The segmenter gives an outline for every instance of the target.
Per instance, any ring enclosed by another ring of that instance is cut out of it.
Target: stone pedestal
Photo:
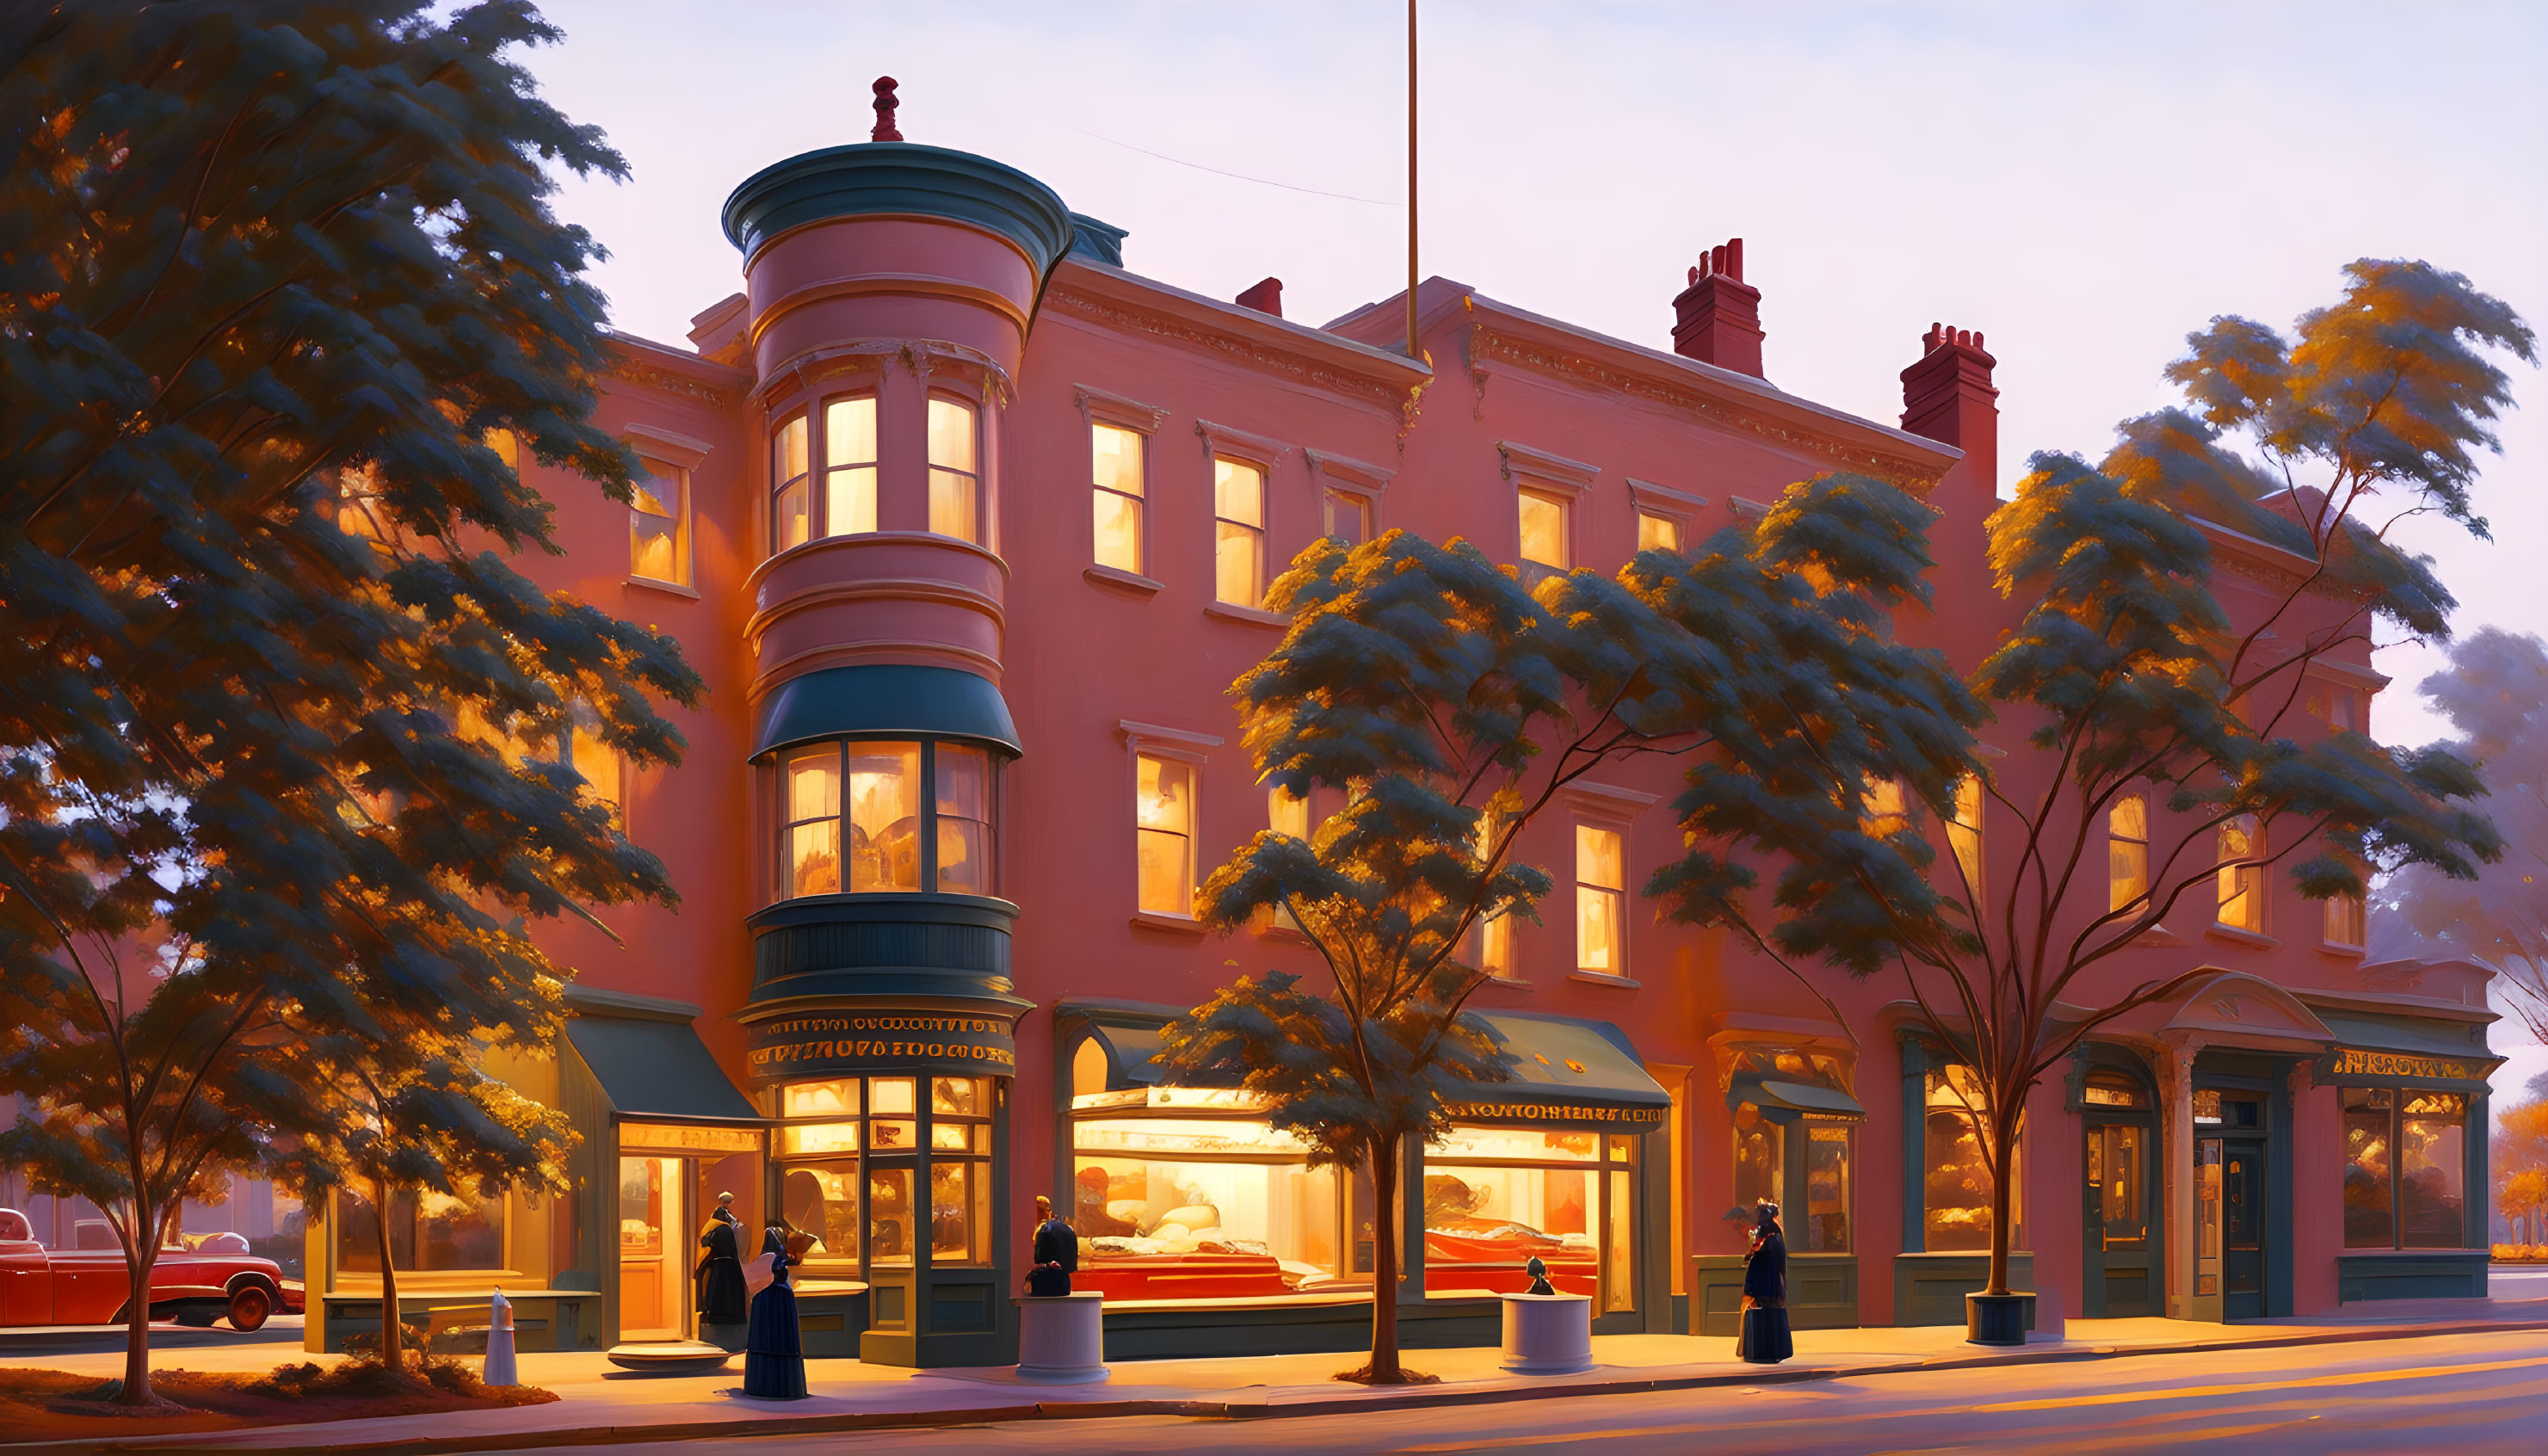
[[[1018,1374],[1021,1381],[1038,1384],[1075,1384],[1104,1382],[1111,1374],[1103,1362],[1103,1295],[1094,1291],[1054,1297],[1011,1297],[1021,1316]]]
[[[1592,1364],[1590,1342],[1591,1298],[1583,1295],[1502,1293],[1502,1369],[1516,1374],[1566,1374],[1589,1370]]]

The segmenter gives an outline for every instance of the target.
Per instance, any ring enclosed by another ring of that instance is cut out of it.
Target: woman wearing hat
[[[1785,1297],[1785,1249],[1777,1221],[1778,1205],[1765,1201],[1758,1205],[1757,1222],[1747,1255],[1737,1351],[1739,1359],[1752,1363],[1777,1364],[1792,1356],[1793,1346]]]

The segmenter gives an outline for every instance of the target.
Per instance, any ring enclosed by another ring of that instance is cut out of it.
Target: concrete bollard
[[[485,1360],[483,1364],[482,1383],[490,1387],[509,1387],[519,1384],[515,1354],[515,1335],[511,1306],[498,1288],[493,1295]]]

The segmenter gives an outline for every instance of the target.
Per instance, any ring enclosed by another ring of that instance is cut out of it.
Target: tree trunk
[[[130,1228],[134,1246],[128,1254],[129,1291],[127,1313],[127,1343],[125,1375],[114,1404],[129,1407],[149,1407],[162,1404],[151,1387],[149,1364],[149,1298],[159,1239],[158,1221],[138,1198],[133,1203],[134,1217]]]
[[[388,1225],[387,1190],[384,1181],[376,1178],[370,1181],[376,1230],[376,1242],[382,1282],[382,1302],[380,1355],[384,1369],[395,1374],[404,1373],[403,1326],[400,1320],[398,1297]]]
[[[1397,1313],[1397,1295],[1400,1231],[1397,1211],[1400,1170],[1400,1139],[1392,1137],[1375,1140],[1371,1162],[1375,1188],[1375,1272],[1372,1348],[1368,1376],[1371,1385],[1404,1383],[1405,1376],[1400,1359]]]
[[[1992,1148],[1992,1218],[1988,1278],[1983,1294],[2002,1295],[2010,1293],[2008,1273],[2013,1237],[2012,1220],[2014,1155],[2020,1119],[2008,1112],[2006,1097],[1992,1097],[1989,1133]]]

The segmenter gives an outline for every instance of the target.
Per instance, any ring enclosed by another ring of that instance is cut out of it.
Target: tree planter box
[[[1502,1369],[1514,1374],[1572,1374],[1591,1369],[1591,1297],[1578,1295],[1509,1293],[1499,1296],[1502,1304]]]
[[[1997,1346],[2016,1346],[2025,1344],[2027,1331],[2033,1326],[2036,1296],[2033,1292],[2013,1292],[2001,1295],[1975,1293],[1966,1295],[1966,1322],[1968,1343]]]

